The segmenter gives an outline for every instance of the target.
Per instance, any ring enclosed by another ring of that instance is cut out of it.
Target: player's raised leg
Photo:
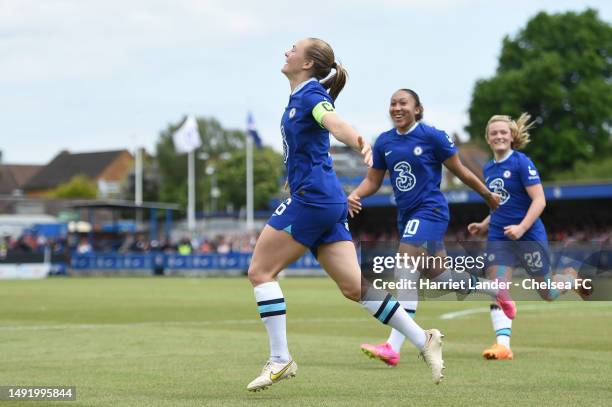
[[[550,259],[550,254],[545,234],[533,236],[529,233],[526,240],[516,242],[519,252],[518,256],[522,266],[533,279],[540,283],[547,283],[538,285],[538,292],[541,298],[547,301],[553,301],[570,290],[578,293],[582,299],[588,300],[593,291],[582,288],[577,272],[571,267],[565,268],[562,273],[553,274],[553,269]]]
[[[444,363],[442,357],[442,335],[438,329],[423,330],[408,314],[394,297],[384,291],[375,289],[361,276],[361,272],[353,243],[349,241],[340,241],[332,243],[323,244],[317,249],[318,260],[321,265],[335,282],[346,297],[354,301],[359,301],[366,310],[381,322],[389,325],[400,332],[418,349],[431,370],[432,379],[435,384],[439,384],[443,376]]]
[[[406,337],[396,329],[392,328],[387,341],[379,344],[363,343],[360,348],[365,355],[373,359],[377,359],[383,362],[388,366],[392,367],[397,366],[400,360],[400,352]],[[397,297],[401,307],[406,311],[411,318],[415,318],[418,305],[418,291],[405,289],[398,292]],[[420,278],[420,272],[415,269],[399,268],[395,270],[395,277],[396,281],[413,281],[416,287]]]
[[[484,279],[477,276],[466,271],[457,271],[450,269],[439,269],[434,268],[427,273],[427,277],[432,281],[439,282],[460,283],[463,288],[455,290],[459,295],[464,296],[474,293],[479,293],[489,295],[492,299],[509,319],[514,319],[516,312],[516,307],[515,303],[510,296],[508,290],[496,288],[492,283],[498,278],[492,278]],[[445,250],[436,252],[436,256],[443,258],[447,255]]]

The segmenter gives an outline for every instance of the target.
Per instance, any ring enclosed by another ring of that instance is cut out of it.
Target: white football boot
[[[291,359],[288,363],[278,363],[270,361],[266,362],[259,376],[255,378],[252,382],[248,384],[247,389],[249,391],[255,392],[266,389],[273,384],[285,379],[295,377],[298,367],[296,363]]]
[[[442,340],[443,336],[439,330],[435,329],[425,330],[427,336],[427,340],[425,346],[421,353],[421,355],[431,370],[432,374],[432,379],[435,384],[439,384],[443,377],[442,371],[445,367],[442,357]]]

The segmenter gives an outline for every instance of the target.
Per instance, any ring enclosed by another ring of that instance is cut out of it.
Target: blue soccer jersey
[[[526,187],[541,183],[537,168],[526,155],[517,151],[511,151],[510,155],[498,162],[491,160],[485,165],[483,170],[486,184],[489,189],[501,196],[500,206],[491,215],[490,225],[491,233],[503,235],[503,227],[510,225],[517,225],[522,221],[527,213],[532,201],[526,190]],[[544,231],[543,223],[538,218],[526,235],[531,235],[529,232]],[[531,236],[532,240],[546,239],[545,232],[543,236]]]
[[[445,132],[421,123],[417,123],[405,134],[400,134],[395,128],[380,135],[376,141],[373,150],[373,168],[389,171],[390,180],[398,209],[398,215],[418,209],[423,218],[449,221],[448,203],[440,190],[442,163],[447,159],[457,153],[457,149],[453,141]]]
[[[321,120],[324,113],[334,111],[333,102],[326,89],[314,78],[301,84],[293,90],[281,121],[281,131],[283,142],[284,162],[286,166],[289,186],[293,198],[308,203],[345,203],[347,199],[333,168],[332,161],[329,151],[330,145],[330,132],[322,126]]]

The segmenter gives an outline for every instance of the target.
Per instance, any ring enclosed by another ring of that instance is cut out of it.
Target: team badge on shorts
[[[293,118],[294,117],[296,113],[296,109],[294,108],[292,108],[289,113],[289,118]]]
[[[423,152],[421,147],[420,146],[416,146],[413,151],[413,152],[416,156],[420,156],[422,153]]]
[[[510,178],[511,174],[512,173],[508,170],[506,170],[505,172],[504,170],[503,177],[506,178]]]

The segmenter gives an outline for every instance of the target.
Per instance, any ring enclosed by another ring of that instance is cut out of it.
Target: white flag
[[[175,149],[178,153],[189,153],[202,145],[198,129],[197,122],[193,116],[188,116],[184,124],[172,135]]]

